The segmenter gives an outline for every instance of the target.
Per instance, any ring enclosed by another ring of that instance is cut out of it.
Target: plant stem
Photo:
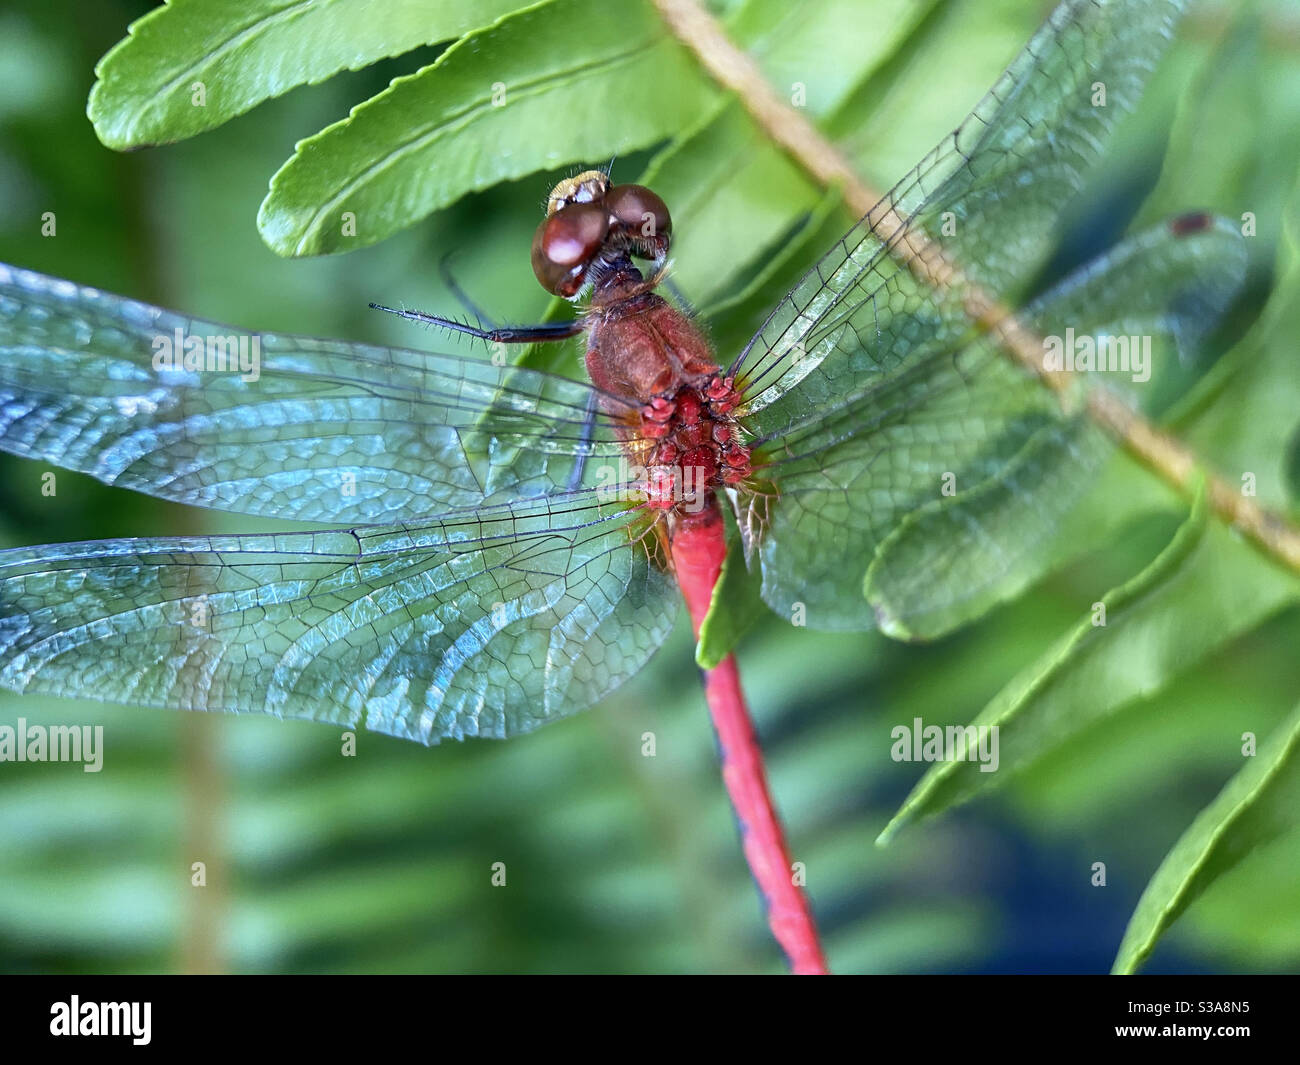
[[[734,654],[729,654],[715,669],[702,671],[706,698],[718,742],[722,775],[737,819],[746,858],[765,905],[769,927],[786,956],[793,974],[829,974],[807,896],[800,883],[796,882],[781,823],[768,788],[760,744],[745,701]],[[672,535],[672,553],[675,572],[689,611],[696,638],[707,613],[726,552],[725,529],[715,501],[706,512],[684,521]]]
[[[183,714],[180,724],[185,809],[183,850],[179,856],[185,895],[185,918],[181,937],[179,967],[182,973],[193,975],[218,975],[227,968],[222,947],[223,916],[225,885],[224,852],[218,822],[224,798],[223,778],[224,772],[218,753],[221,740],[219,724],[209,712]],[[205,886],[190,886],[191,862],[203,860],[206,871]]]

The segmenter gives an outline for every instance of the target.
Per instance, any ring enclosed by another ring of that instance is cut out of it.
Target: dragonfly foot
[[[738,405],[739,399],[734,388],[734,379],[729,376],[724,378],[716,375],[705,385],[704,394],[709,401],[714,412],[718,414],[727,414]]]

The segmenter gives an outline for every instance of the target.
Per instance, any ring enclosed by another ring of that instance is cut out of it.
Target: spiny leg
[[[374,303],[369,303],[370,308],[393,314],[405,319],[441,327],[492,343],[520,344],[563,340],[581,333],[584,327],[579,319],[569,321],[520,326],[512,326],[484,329],[476,327],[444,317],[419,311],[392,308]]]
[[[575,466],[570,476],[567,486],[567,491],[576,491],[580,486],[588,455],[598,411],[597,404],[597,394],[593,391],[588,396],[585,413],[580,436],[580,446],[576,454]]]

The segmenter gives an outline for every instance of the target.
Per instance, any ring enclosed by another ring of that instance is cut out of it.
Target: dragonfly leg
[[[460,285],[452,273],[450,262],[455,253],[454,249],[444,254],[439,261],[439,272],[445,285],[458,302],[476,319],[481,327],[485,322],[489,328],[496,328],[496,323],[482,311],[482,310]]]
[[[448,318],[419,311],[393,308],[370,302],[370,308],[394,314],[404,319],[441,327],[492,343],[526,343],[556,341],[577,335],[585,329],[582,320],[577,320],[521,326],[511,326],[482,329]]]
[[[567,491],[575,491],[580,487],[588,455],[588,451],[594,432],[595,421],[597,416],[597,393],[593,391],[588,395],[585,414],[580,435],[580,444],[575,457],[575,465],[568,482]]]

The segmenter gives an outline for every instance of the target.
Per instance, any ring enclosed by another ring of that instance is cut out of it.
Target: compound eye
[[[604,207],[595,203],[574,203],[560,209],[542,221],[536,231],[532,246],[532,265],[539,282],[548,291],[567,298],[575,294],[580,288],[588,266],[599,252],[608,234],[608,216]]]
[[[666,250],[668,238],[671,232],[671,218],[666,204],[656,193],[643,186],[631,184],[613,186],[605,196],[605,205],[610,215],[631,240],[647,241],[657,252],[661,249]]]

